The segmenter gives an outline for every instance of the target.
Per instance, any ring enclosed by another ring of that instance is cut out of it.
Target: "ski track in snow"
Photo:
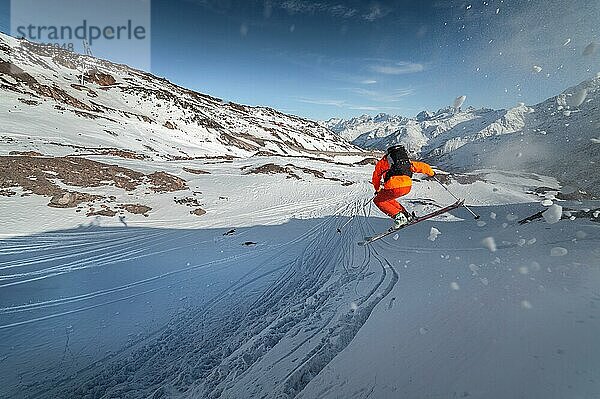
[[[527,268],[515,257],[503,266],[504,257],[513,252],[539,261],[537,269],[549,268],[568,285],[574,281],[570,274],[588,272],[587,266],[600,248],[584,259],[576,245],[599,245],[598,224],[581,220],[559,221],[551,227],[542,220],[520,227],[516,221],[543,209],[533,194],[525,194],[526,177],[502,175],[503,192],[495,194],[496,183],[452,184],[451,189],[488,206],[479,210],[487,224],[475,224],[465,210],[458,210],[418,225],[366,247],[356,245],[363,237],[385,230],[389,225],[372,204],[363,207],[367,183],[346,187],[308,184],[271,176],[240,176],[238,164],[216,174],[198,177],[197,187],[218,187],[219,178],[244,179],[250,189],[242,196],[232,187],[219,188],[219,194],[231,199],[205,216],[200,227],[172,229],[179,219],[165,211],[153,220],[131,219],[129,228],[92,226],[9,238],[0,241],[0,344],[5,354],[0,360],[0,396],[95,398],[247,398],[340,397],[386,397],[390,383],[400,372],[413,373],[428,365],[415,359],[425,356],[432,367],[452,364],[409,349],[421,347],[414,337],[436,338],[434,351],[441,351],[446,338],[438,331],[453,319],[451,314],[430,308],[431,319],[422,320],[414,314],[434,295],[444,304],[461,295],[471,295],[474,286],[499,295],[507,315],[515,311],[509,298],[496,285],[501,279],[513,291],[511,274],[533,278],[539,271]],[[448,203],[448,194],[433,182],[420,181],[405,202],[418,213],[425,213]],[[544,307],[535,299],[536,285],[514,288],[515,309],[535,313]],[[396,345],[397,322],[404,326],[404,351],[382,351],[374,364],[365,345],[381,351],[383,345]],[[408,397],[419,397],[427,386],[406,384],[401,391]],[[493,235],[498,249],[492,254],[480,241]],[[388,363],[404,356],[412,359],[404,370]],[[443,232],[434,243],[426,239],[434,226]],[[468,353],[475,359],[486,348],[480,343]],[[565,256],[551,257],[551,248],[566,248]],[[350,367],[363,361],[372,362],[367,371]],[[444,380],[433,390],[444,398]],[[497,206],[503,201],[530,203]],[[590,298],[589,289],[580,291],[583,297]],[[461,276],[453,263],[469,276]],[[361,170],[353,177],[361,182]],[[223,234],[235,227],[234,235]],[[481,321],[493,325],[494,319]]]
[[[42,382],[29,382],[25,387],[32,397],[56,396],[85,397],[90,391],[123,397],[135,397],[164,394],[197,397],[219,397],[226,385],[238,381],[258,363],[267,351],[284,338],[293,343],[272,364],[286,371],[278,375],[273,395],[293,397],[340,351],[346,347],[374,308],[390,291],[398,279],[397,271],[373,249],[356,247],[355,238],[373,230],[364,223],[364,210],[361,224],[345,231],[340,235],[335,232],[342,215],[360,211],[359,200],[337,214],[323,219],[291,240],[257,247],[250,251],[176,269],[120,285],[81,294],[10,306],[2,304],[0,315],[16,317],[13,322],[0,324],[0,332],[80,313],[170,289],[178,275],[186,275],[187,283],[193,282],[193,274],[219,267],[220,273],[243,262],[255,263],[245,274],[200,306],[186,308],[165,326],[130,341],[120,351],[112,352],[84,368],[72,370],[73,374],[53,380],[52,389]],[[1,289],[16,289],[81,272],[107,269],[188,250],[192,239],[195,245],[225,241],[218,231],[208,232],[215,238],[196,232],[142,229],[134,233],[117,229],[82,229],[82,231],[41,234],[32,246],[30,237],[17,237],[3,242],[0,248],[3,258],[0,267],[5,273],[0,279]],[[356,310],[350,309],[344,297],[355,292]],[[379,270],[377,277],[371,269],[375,266]],[[274,212],[272,207],[263,212]]]

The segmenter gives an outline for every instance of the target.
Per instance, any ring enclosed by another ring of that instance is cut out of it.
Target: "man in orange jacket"
[[[372,181],[376,194],[373,200],[377,207],[383,212],[394,219],[395,228],[398,228],[408,223],[412,216],[406,210],[396,199],[409,193],[412,187],[412,180],[411,178],[413,173],[422,173],[431,176],[435,174],[430,165],[423,162],[411,161],[405,148],[400,145],[396,145],[387,149],[386,153],[382,159],[377,162],[373,175]],[[384,183],[382,188],[381,181],[383,177]]]

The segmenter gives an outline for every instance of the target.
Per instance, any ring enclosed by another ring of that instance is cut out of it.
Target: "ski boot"
[[[394,224],[393,229],[398,229],[405,225],[409,223],[409,219],[407,217],[403,212],[399,212],[393,219],[394,220]]]

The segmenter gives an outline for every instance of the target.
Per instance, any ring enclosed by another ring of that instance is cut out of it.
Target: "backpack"
[[[411,167],[411,163],[408,154],[404,148],[400,147],[390,149],[392,150],[388,152],[387,158],[390,168],[386,172],[384,176],[384,181],[388,181],[392,176],[407,176],[412,178],[413,173]]]

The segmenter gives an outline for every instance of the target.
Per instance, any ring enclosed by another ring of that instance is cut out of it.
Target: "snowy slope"
[[[227,102],[177,86],[164,79],[124,66],[18,40],[0,33],[0,102],[3,121],[1,135],[11,139],[11,149],[55,154],[77,151],[96,151],[103,148],[115,148],[130,151],[143,156],[169,158],[191,158],[201,156],[248,156],[258,152],[282,154],[298,154],[310,151],[347,151],[355,149],[342,139],[315,122],[280,113],[270,108],[246,106]],[[85,67],[87,84],[80,86],[80,76]]]
[[[599,392],[594,372],[600,365],[595,333],[600,327],[597,303],[600,278],[600,224],[582,216],[550,225],[539,219],[521,227],[516,221],[544,209],[533,188],[557,185],[550,179],[489,171],[451,184],[449,188],[476,206],[483,219],[476,224],[465,210],[414,226],[366,248],[355,245],[360,238],[390,226],[372,206],[362,206],[371,188],[364,180],[370,170],[340,165],[331,167],[334,175],[361,182],[345,187],[334,181],[290,179],[283,175],[250,176],[239,171],[253,161],[239,159],[227,167],[204,165],[213,174],[199,176],[192,184],[205,188],[209,213],[192,225],[182,212],[151,215],[147,222],[132,219],[127,227],[105,218],[94,218],[92,225],[0,240],[2,293],[0,335],[3,349],[0,395],[41,397],[296,398],[379,397],[471,396],[484,398],[519,397],[563,398],[572,392],[586,398]],[[446,192],[433,181],[419,181],[404,203],[420,213],[452,201]],[[252,188],[242,194],[218,184],[225,177],[237,185],[244,182]],[[560,203],[564,206],[598,208],[600,203]],[[223,189],[233,197],[221,200],[216,195]],[[430,241],[432,227],[442,233]],[[356,217],[338,232],[354,213]],[[315,160],[301,163],[315,167]]]

